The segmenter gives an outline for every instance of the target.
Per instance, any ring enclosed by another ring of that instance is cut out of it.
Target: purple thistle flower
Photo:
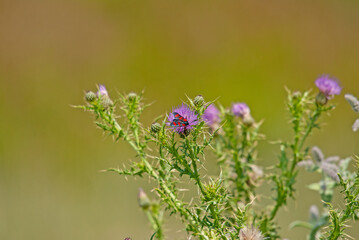
[[[232,104],[232,111],[235,116],[239,116],[239,117],[243,118],[249,115],[250,114],[250,110],[248,106],[244,103],[236,103]]]
[[[108,96],[108,93],[105,86],[100,84],[99,87],[99,89],[97,93],[98,96]]]
[[[330,79],[328,75],[322,75],[322,76],[316,79],[315,83],[321,93],[328,99],[329,99],[334,95],[339,95],[341,92],[342,88],[339,84],[337,80],[331,78]]]
[[[203,120],[205,121],[207,125],[211,127],[215,125],[216,123],[220,122],[220,112],[217,107],[213,104],[210,104],[206,109],[204,112],[203,116]]]
[[[177,108],[172,109],[172,112],[169,114],[168,119],[169,122],[167,124],[169,127],[170,125],[173,131],[174,131],[180,134],[186,134],[190,131],[189,130],[193,129],[193,126],[198,124],[198,117],[187,105],[183,104],[182,105],[177,107]],[[188,124],[184,126],[180,125],[181,126],[171,126],[171,125],[176,118],[173,113],[175,112],[178,113],[182,118],[183,116],[183,122],[185,119],[187,123],[188,121]]]

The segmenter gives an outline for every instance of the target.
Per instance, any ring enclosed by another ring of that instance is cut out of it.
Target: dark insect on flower
[[[198,124],[198,116],[186,105],[182,104],[182,105],[176,108],[174,108],[168,117],[168,121],[167,125],[171,127],[172,127],[172,131],[174,131],[180,134],[184,134],[189,133],[189,132],[193,127],[193,126]]]
[[[176,112],[171,113],[173,114],[174,118],[171,124],[169,125],[172,126],[180,126],[184,127],[188,125],[189,125],[188,120],[182,116],[178,113]]]

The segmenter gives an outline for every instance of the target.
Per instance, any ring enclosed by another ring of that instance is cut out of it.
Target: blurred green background
[[[178,1],[52,0],[0,0],[0,6],[0,137],[0,239],[13,240],[30,239],[121,239],[130,235],[134,240],[149,239],[151,232],[144,214],[137,205],[136,194],[141,185],[148,191],[151,187],[146,180],[126,179],[120,176],[98,171],[110,167],[116,167],[135,159],[135,155],[125,143],[114,143],[94,126],[92,115],[72,108],[70,104],[82,104],[84,90],[94,90],[97,83],[104,83],[113,97],[118,93],[145,90],[146,100],[155,104],[143,114],[144,125],[148,126],[157,115],[165,113],[187,96],[204,95],[208,101],[219,97],[219,102],[228,106],[234,101],[246,101],[251,108],[254,118],[266,120],[262,129],[270,141],[282,137],[288,139],[291,135],[284,103],[286,96],[284,86],[294,90],[314,88],[314,79],[325,72],[337,77],[344,87],[343,91],[359,95],[359,1]],[[351,124],[359,115],[354,113],[341,95],[334,99],[338,107],[330,116],[324,116],[325,126],[316,132],[309,142],[322,148],[326,155],[349,156],[358,152],[359,135],[351,132]],[[304,239],[308,231],[301,229],[288,230],[288,224],[295,219],[307,220],[309,206],[313,203],[320,205],[319,196],[307,189],[305,185],[320,178],[315,174],[307,174],[302,171],[297,184],[297,201],[280,211],[281,234],[290,239]],[[276,160],[277,147],[263,142],[260,146],[260,164],[266,167]],[[170,239],[185,239],[182,226],[173,216],[166,227]],[[355,224],[349,231],[352,236],[359,238],[359,225]],[[216,173],[215,164],[208,158],[211,173]]]

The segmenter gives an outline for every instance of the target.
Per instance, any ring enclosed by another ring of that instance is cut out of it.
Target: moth
[[[170,125],[170,126],[179,127],[184,127],[188,125],[189,125],[188,120],[182,116],[178,113],[176,112],[171,113],[173,114],[174,118]]]

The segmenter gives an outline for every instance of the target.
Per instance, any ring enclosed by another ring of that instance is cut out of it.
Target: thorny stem
[[[322,110],[320,106],[317,106],[317,107],[314,112],[312,118],[311,116],[310,122],[307,127],[304,135],[303,136],[301,141],[298,147],[299,150],[301,150],[303,146],[305,141],[311,132],[315,125],[316,120],[317,121],[321,114]]]
[[[294,122],[294,128],[295,134],[294,141],[292,149],[293,149],[293,160],[290,169],[286,178],[286,184],[284,185],[288,186],[290,191],[291,191],[291,186],[293,183],[291,182],[294,172],[295,168],[297,164],[300,160],[301,154],[302,149],[305,142],[311,132],[315,126],[316,122],[320,116],[322,111],[322,110],[321,106],[317,105],[316,108],[313,113],[302,137],[301,139],[300,136],[299,120]],[[279,209],[284,203],[287,197],[287,192],[286,195],[281,198],[284,198],[279,201],[277,198],[277,201],[274,207],[271,212],[270,216],[270,220],[273,220],[277,213]]]
[[[155,226],[156,235],[158,238],[160,240],[164,239],[162,228],[160,221],[153,213],[152,215],[152,212],[148,210],[144,211],[146,212],[147,217],[149,220],[152,226]]]
[[[164,191],[169,197],[172,203],[171,205],[174,206],[175,210],[181,213],[190,223],[193,227],[193,229],[199,231],[200,235],[200,239],[204,239],[209,240],[207,236],[201,232],[200,227],[197,222],[195,217],[188,208],[185,207],[176,197],[163,180],[154,170],[151,164],[146,160],[146,154],[143,150],[139,148],[139,140],[137,140],[136,144],[130,139],[126,133],[124,133],[122,129],[115,119],[114,119],[112,115],[108,115],[108,116],[101,114],[101,118],[114,127],[117,133],[118,134],[123,133],[123,139],[128,142],[133,149],[137,152],[141,160],[146,168],[149,175],[155,179],[159,184]],[[136,131],[134,133],[136,136]],[[185,211],[182,210],[185,209]]]
[[[197,157],[190,145],[188,139],[185,140],[186,144],[190,153],[191,162],[193,167],[193,172],[191,173],[195,179],[196,183],[199,188],[199,189],[205,200],[206,201],[210,201],[211,199],[204,187],[200,178],[200,177],[196,161],[197,161]],[[220,230],[221,225],[220,227],[219,217],[217,211],[215,210],[215,206],[213,202],[209,203],[209,209],[214,219],[214,223],[215,227],[221,235],[222,239],[226,239],[222,232]]]

